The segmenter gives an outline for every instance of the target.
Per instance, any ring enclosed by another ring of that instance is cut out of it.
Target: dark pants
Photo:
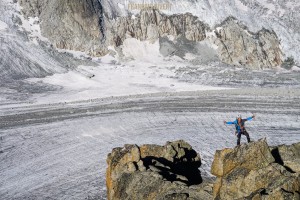
[[[237,136],[238,140],[237,138],[237,145],[239,146],[240,145],[241,135],[245,135],[247,138],[248,144],[250,141],[250,137],[247,131],[245,130],[243,131],[238,133]]]

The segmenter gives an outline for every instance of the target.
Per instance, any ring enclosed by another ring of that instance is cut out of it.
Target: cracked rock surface
[[[108,199],[236,199],[269,200],[274,199],[278,200],[291,199],[300,199],[300,177],[298,165],[299,159],[299,143],[291,145],[281,145],[277,147],[269,147],[265,139],[261,140],[230,149],[217,150],[212,164],[211,173],[217,177],[213,185],[213,190],[211,185],[207,180],[203,180],[198,169],[201,164],[200,155],[194,151],[190,145],[183,140],[172,142],[168,142],[165,146],[151,145],[125,145],[124,148],[116,148],[109,154],[107,159],[108,167],[106,173],[106,179]]]
[[[200,156],[189,144],[181,140],[180,141],[170,142],[163,146],[153,145],[144,145],[140,146],[134,145],[126,145],[122,148],[114,148],[107,158],[108,167],[106,173],[106,181],[108,196],[107,194],[108,199],[174,199],[212,199],[212,189],[210,184],[203,181],[199,169],[201,162]]]
[[[296,169],[295,164],[299,159],[299,155],[293,153],[298,147],[300,143],[288,146],[284,145],[270,149],[265,139],[262,139],[257,142],[253,142],[247,145],[245,144],[233,149],[226,149],[216,152],[212,166],[211,173],[218,177],[213,187],[213,193],[214,199],[252,199],[267,200],[276,199],[280,200],[289,199],[299,199],[300,185],[300,174],[295,171],[291,170],[291,168]],[[296,160],[292,165],[290,162],[291,160]],[[283,163],[285,164],[291,167],[286,167]]]
[[[262,66],[271,68],[282,65],[283,56],[280,47],[280,43],[278,38],[275,32],[264,29],[261,30],[256,33],[252,33],[248,31],[246,27],[241,24],[234,18],[230,17],[223,22],[221,26],[216,29],[215,32],[217,36],[215,43],[218,47],[218,54],[221,60],[226,63],[239,66],[249,66],[255,69],[260,69]]]

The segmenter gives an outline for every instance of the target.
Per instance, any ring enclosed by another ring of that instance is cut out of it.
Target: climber
[[[249,121],[255,118],[255,115],[254,115],[251,117],[245,118],[247,119],[241,119],[243,118],[239,115],[236,120],[232,122],[228,122],[224,121],[225,126],[227,124],[234,124],[236,129],[235,134],[236,136],[237,134],[237,146],[239,146],[240,145],[241,135],[245,135],[247,138],[248,144],[250,141],[250,137],[248,133],[245,128],[245,122],[248,121]]]

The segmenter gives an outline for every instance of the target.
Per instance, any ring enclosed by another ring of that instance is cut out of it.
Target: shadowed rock
[[[107,159],[108,167],[106,173],[106,180],[108,195],[108,199],[173,199],[211,199],[212,197],[209,191],[207,191],[207,187],[210,188],[209,184],[203,182],[199,169],[201,162],[200,155],[192,149],[190,145],[184,141],[180,140],[175,142],[168,142],[165,146],[151,145],[144,145],[140,146],[132,145],[125,145],[124,148],[116,148],[109,154]]]
[[[295,172],[300,173],[300,143],[295,143],[297,144],[289,145],[281,145],[277,147],[271,148],[271,151],[273,155],[277,162],[285,167],[285,168],[291,172]]]

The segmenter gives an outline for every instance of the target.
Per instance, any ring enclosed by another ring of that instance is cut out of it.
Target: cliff
[[[274,31],[270,31],[266,29],[263,29],[255,33],[250,32],[247,27],[242,24],[235,18],[230,17],[224,21],[215,31],[217,38],[214,42],[218,47],[218,54],[221,60],[226,63],[239,66],[249,66],[252,68],[258,69],[264,67],[270,67],[281,66],[283,59],[283,55],[281,51],[279,39]]]

